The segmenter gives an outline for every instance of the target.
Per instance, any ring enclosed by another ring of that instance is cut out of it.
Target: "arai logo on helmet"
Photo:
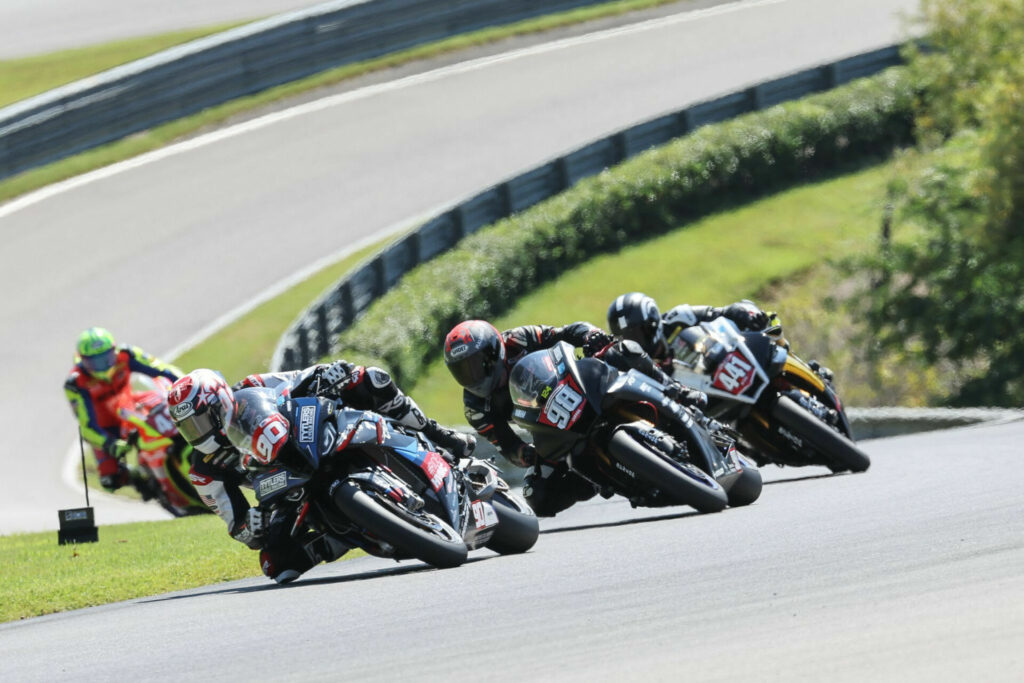
[[[462,355],[467,352],[470,348],[468,344],[464,344],[459,346],[453,347],[450,349],[449,354],[452,358],[456,358]]]
[[[172,417],[179,421],[190,416],[195,412],[193,406],[190,402],[175,404],[171,409]]]

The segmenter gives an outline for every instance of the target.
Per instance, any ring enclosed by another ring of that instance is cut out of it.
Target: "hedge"
[[[868,159],[889,155],[894,148],[912,142],[914,88],[904,67],[895,67],[870,78],[855,81],[834,90],[702,128],[583,181],[567,191],[465,238],[455,248],[410,272],[338,338],[343,357],[388,368],[400,383],[412,384],[440,350],[444,335],[455,323],[468,318],[490,318],[508,309],[519,297],[557,274],[594,256],[677,228],[687,221],[721,207],[756,197]],[[563,321],[522,321],[526,323],[558,323]]]

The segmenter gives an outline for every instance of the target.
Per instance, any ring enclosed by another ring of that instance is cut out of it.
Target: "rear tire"
[[[728,504],[727,493],[711,476],[693,465],[683,465],[669,460],[666,456],[651,449],[639,442],[627,430],[619,429],[613,435],[608,445],[608,452],[624,466],[648,484],[683,505],[689,505],[703,513],[722,511]]]
[[[539,536],[539,522],[536,516],[530,512],[524,512],[508,498],[504,492],[498,491],[492,496],[491,501],[499,520],[497,527],[485,547],[501,554],[516,554],[526,552],[534,546]],[[531,510],[527,504],[526,510]]]
[[[414,557],[440,568],[450,568],[464,564],[469,554],[463,539],[449,526],[444,524],[445,535],[419,527],[400,517],[353,482],[345,481],[339,485],[333,495],[333,499],[338,508],[350,519],[358,525],[398,549],[405,555]],[[431,515],[435,520],[440,521],[436,516]]]
[[[862,472],[870,468],[870,458],[846,437],[819,420],[787,396],[780,396],[772,411],[772,416],[777,422],[791,431],[798,437],[803,439],[824,458],[823,464],[834,472],[849,470],[853,472]]]

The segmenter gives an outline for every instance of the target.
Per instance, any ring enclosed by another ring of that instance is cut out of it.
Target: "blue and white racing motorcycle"
[[[335,547],[358,547],[373,555],[401,560],[415,558],[441,568],[454,567],[466,562],[468,549],[486,547],[500,553],[520,553],[532,548],[539,535],[538,521],[525,501],[513,492],[490,463],[470,458],[454,466],[451,458],[424,436],[373,412],[345,408],[340,402],[321,397],[291,398],[262,387],[235,391],[237,413],[228,428],[228,437],[243,452],[260,508],[293,520],[290,531],[297,540],[328,536]]]

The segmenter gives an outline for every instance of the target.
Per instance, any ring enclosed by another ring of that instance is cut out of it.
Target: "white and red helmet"
[[[232,419],[235,409],[233,394],[223,377],[217,372],[206,369],[197,369],[176,380],[169,390],[168,401],[171,418],[181,434],[194,448],[204,453],[211,453],[226,442],[224,428]]]

